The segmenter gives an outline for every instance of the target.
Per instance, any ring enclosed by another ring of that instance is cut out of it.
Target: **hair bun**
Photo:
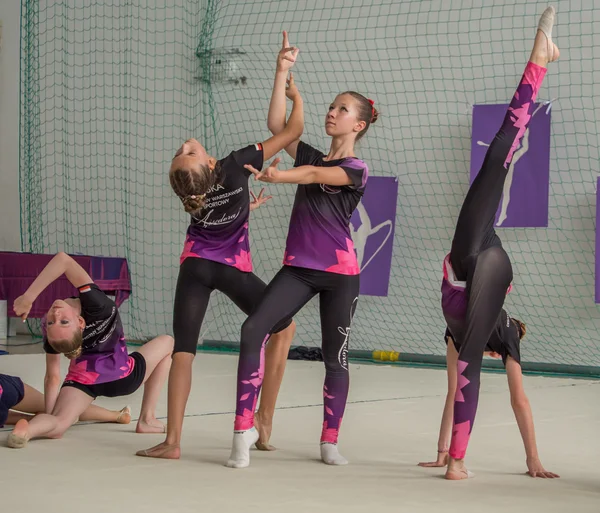
[[[513,321],[517,328],[519,336],[520,341],[521,340],[525,337],[527,330],[526,324],[519,320],[511,317],[510,319]]]
[[[205,204],[205,194],[201,195],[193,195],[187,196],[182,198],[183,205],[186,212],[191,214],[203,208]]]
[[[374,107],[373,108],[373,112],[371,120],[371,123],[375,123],[378,119],[379,115],[379,111]]]

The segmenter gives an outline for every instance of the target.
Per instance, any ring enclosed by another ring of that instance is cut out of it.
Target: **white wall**
[[[16,0],[0,0],[0,17],[3,26],[0,53],[0,220],[0,250],[11,251],[19,251],[21,246],[19,223],[19,197],[18,174],[19,150],[19,88],[20,2]]]

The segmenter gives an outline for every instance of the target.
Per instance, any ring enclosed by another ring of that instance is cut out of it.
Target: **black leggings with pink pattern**
[[[496,211],[502,195],[504,184],[512,158],[528,128],[537,95],[547,69],[529,62],[508,109],[503,123],[489,148],[482,166],[467,195],[460,213],[450,255],[450,261],[457,280],[466,282],[468,300],[465,318],[458,319],[444,312],[449,329],[460,348],[458,360],[458,381],[454,407],[454,424],[450,452],[451,457],[461,460],[465,456],[476,413],[479,395],[481,366],[485,347],[499,319],[507,292],[512,279],[512,267],[508,256],[502,247],[493,227]]]
[[[359,292],[359,277],[297,267],[284,266],[269,284],[260,304],[242,326],[240,354],[238,368],[237,399],[235,431],[243,431],[252,428],[254,424],[253,417],[263,378],[264,366],[264,349],[271,328],[284,319],[293,317],[315,295],[319,294],[322,337],[322,349],[326,372],[324,387],[324,421],[321,442],[337,443],[339,429],[345,409],[349,387],[348,360],[348,343],[351,323],[357,304]]]

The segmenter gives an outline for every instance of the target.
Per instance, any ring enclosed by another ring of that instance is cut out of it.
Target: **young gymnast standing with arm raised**
[[[329,153],[325,154],[298,139],[286,146],[286,150],[295,160],[294,169],[277,170],[278,158],[264,172],[247,165],[259,180],[269,183],[294,183],[298,185],[290,221],[283,267],[270,283],[261,302],[241,328],[241,348],[238,370],[237,402],[232,453],[227,465],[236,468],[248,467],[249,463],[249,448],[259,437],[254,425],[254,408],[262,385],[264,351],[269,332],[281,321],[294,315],[315,295],[319,294],[323,353],[326,370],[324,389],[324,420],[321,438],[321,457],[326,464],[344,465],[348,461],[339,454],[337,444],[339,430],[345,408],[349,386],[347,353],[351,322],[356,308],[359,292],[359,269],[349,230],[349,221],[364,192],[368,176],[367,164],[355,155],[355,144],[377,119],[378,114],[371,101],[359,93],[348,91],[338,95],[330,106],[325,119],[325,131],[332,139]],[[275,134],[285,126],[285,96],[286,74],[278,69],[269,114],[269,127]],[[295,96],[295,87],[291,76],[289,96]]]

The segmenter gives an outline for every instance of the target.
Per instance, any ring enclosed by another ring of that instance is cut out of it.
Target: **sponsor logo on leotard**
[[[223,190],[226,188],[221,184],[215,184],[207,191],[207,195],[217,192],[221,190]]]
[[[322,191],[328,194],[337,194],[341,192],[341,189],[332,187],[332,186],[327,185],[323,184],[320,184],[320,187]]]
[[[226,225],[237,219],[241,212],[242,208],[238,209],[238,211],[233,213],[224,213],[219,217],[219,213],[217,213],[217,217],[214,216],[215,210],[226,206],[231,202],[231,198],[240,195],[243,191],[243,187],[238,187],[237,189],[228,191],[218,195],[208,197],[203,213],[206,213],[201,217],[192,217],[192,223],[205,227]],[[221,185],[217,184],[209,191],[214,192],[226,189]]]
[[[95,321],[87,325],[85,329],[85,335],[83,336],[83,340],[86,344],[86,349],[90,349],[108,341],[117,327],[117,323],[115,320],[117,314],[117,310],[115,306],[113,306],[110,316],[106,319]],[[99,338],[92,343],[88,345],[87,341],[98,336]]]
[[[348,342],[350,334],[352,318],[356,308],[358,297],[353,300],[350,310],[350,315],[349,324],[346,328],[338,327],[338,331],[344,336],[344,341],[339,351],[338,356],[338,361],[344,370],[348,370]]]
[[[229,224],[237,218],[241,212],[241,209],[234,214],[228,215],[224,213],[220,218],[216,219],[210,219],[213,213],[214,213],[214,209],[212,209],[202,218],[196,220],[197,224],[200,224],[205,227],[212,226],[216,226]]]

